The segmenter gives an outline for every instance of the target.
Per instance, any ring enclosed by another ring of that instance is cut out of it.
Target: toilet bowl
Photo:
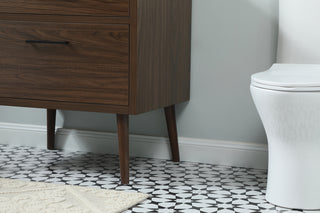
[[[267,188],[266,198],[269,202],[282,207],[311,210],[320,209],[320,65],[275,64],[267,71],[252,75],[250,90],[255,104],[265,129],[268,139],[269,158]]]
[[[307,210],[320,210],[320,27],[319,23],[320,17],[320,0],[279,0],[279,31],[277,57],[277,62],[269,70],[252,75],[250,88],[253,99],[267,135],[268,141],[269,159],[266,198],[270,203],[283,207]]]

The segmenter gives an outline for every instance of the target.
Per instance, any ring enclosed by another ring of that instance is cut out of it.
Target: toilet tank
[[[303,63],[320,64],[320,0],[279,0],[279,35],[278,42],[277,63]]]

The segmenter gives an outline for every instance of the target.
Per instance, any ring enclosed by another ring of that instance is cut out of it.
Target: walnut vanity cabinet
[[[0,1],[0,105],[47,108],[48,149],[54,149],[54,136],[56,109],[113,113],[117,114],[117,121],[121,176],[121,182],[126,185],[129,181],[129,171],[128,116],[146,112],[160,108],[164,108],[171,145],[173,161],[179,161],[179,154],[175,116],[175,104],[189,100],[190,80],[191,6],[191,0],[78,0],[74,1],[64,0],[55,1],[49,0],[12,0],[8,1]]]

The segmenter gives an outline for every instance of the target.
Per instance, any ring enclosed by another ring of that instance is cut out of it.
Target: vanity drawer
[[[9,13],[32,14],[59,15],[72,15],[95,16],[129,16],[129,0],[34,0],[30,1],[22,0],[7,0],[5,1],[0,1],[0,13]]]
[[[16,22],[0,21],[0,97],[20,98],[69,102],[89,103],[119,105],[128,105],[129,73],[129,25],[88,24],[48,23],[36,22]]]

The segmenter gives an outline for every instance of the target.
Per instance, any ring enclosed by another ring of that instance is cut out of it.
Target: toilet
[[[313,210],[320,210],[320,23],[320,0],[279,0],[279,32],[277,58],[277,63],[266,71],[252,75],[250,88],[253,99],[267,135],[269,155],[266,200],[278,206],[294,209]]]

